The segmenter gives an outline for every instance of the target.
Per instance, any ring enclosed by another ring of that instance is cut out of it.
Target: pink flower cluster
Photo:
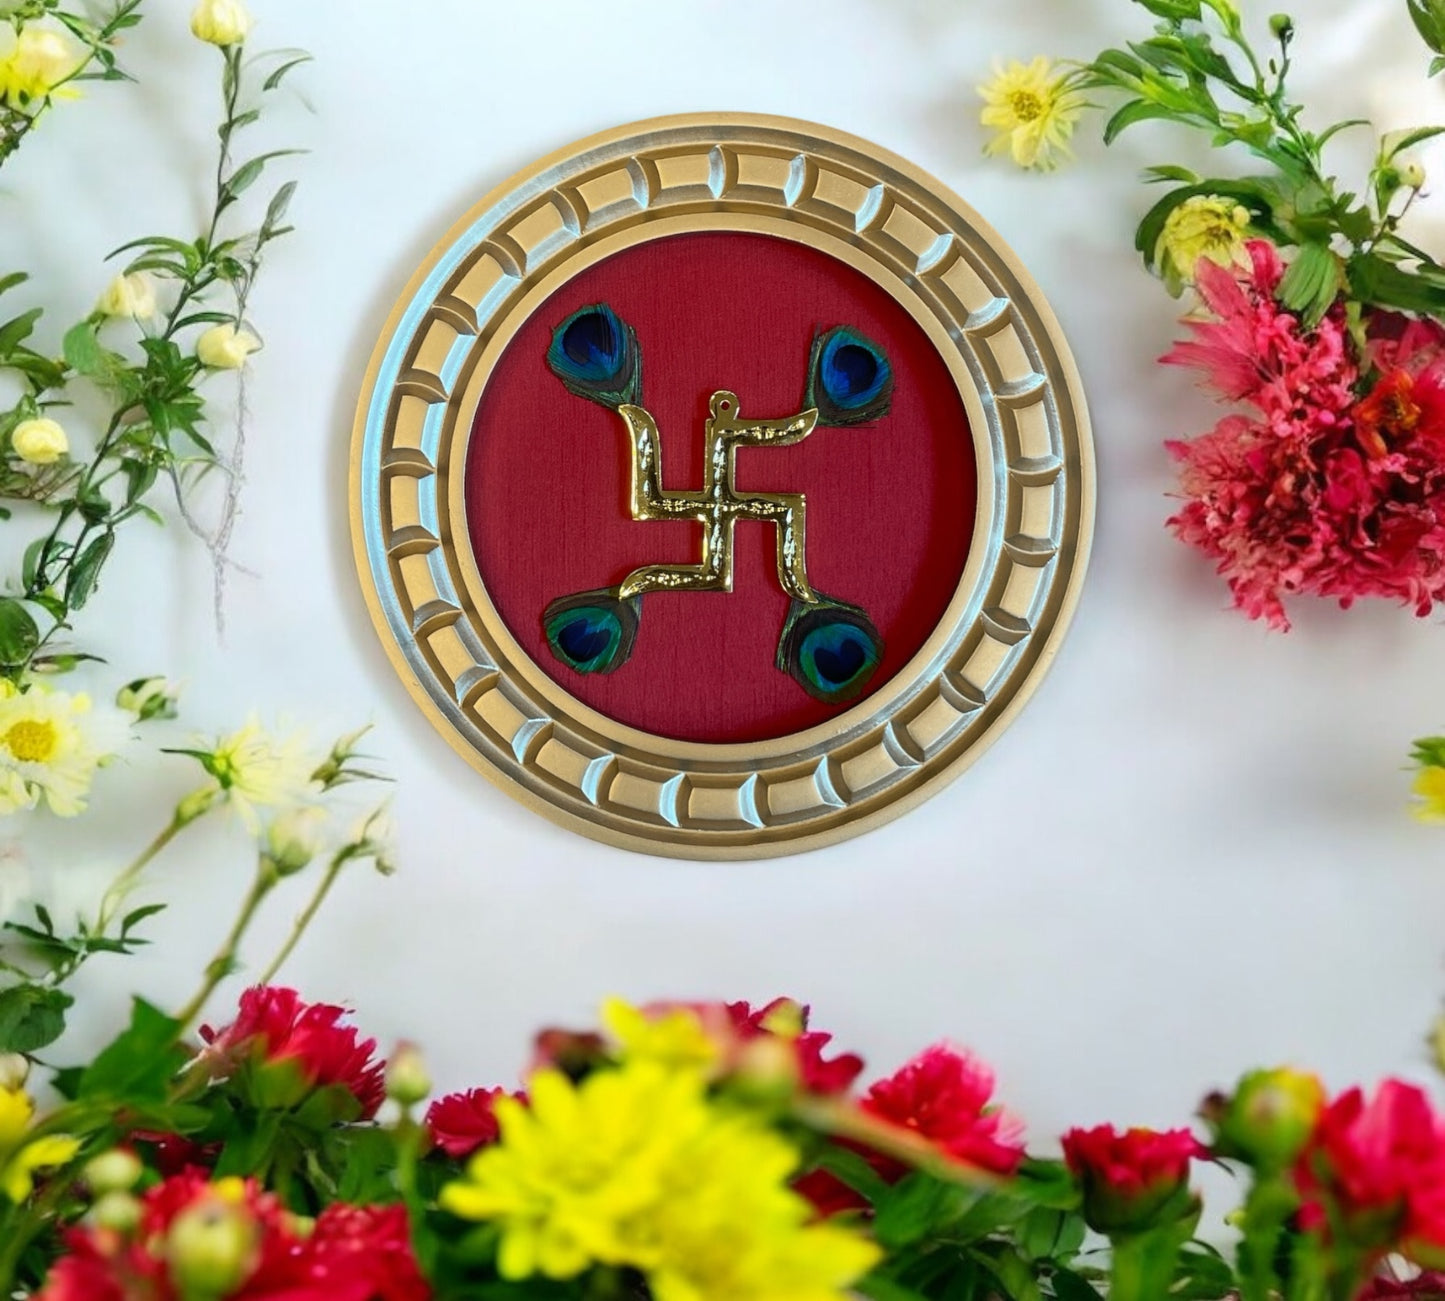
[[[1193,337],[1162,358],[1165,363],[1199,368],[1221,398],[1250,408],[1227,416],[1209,434],[1168,445],[1181,464],[1182,508],[1169,522],[1178,537],[1215,559],[1241,611],[1281,629],[1290,626],[1282,600],[1295,593],[1328,597],[1347,607],[1361,597],[1385,597],[1410,604],[1422,616],[1445,594],[1445,332],[1438,324],[1375,311],[1354,334],[1339,306],[1311,329],[1278,301],[1284,267],[1273,245],[1257,240],[1249,243],[1250,270],[1245,274],[1203,260],[1197,271],[1197,287],[1212,319],[1188,322]]]

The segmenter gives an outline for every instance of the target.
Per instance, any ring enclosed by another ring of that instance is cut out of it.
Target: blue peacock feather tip
[[[815,607],[794,602],[780,642],[777,660],[778,668],[790,674],[812,697],[829,704],[842,704],[859,696],[882,662],[885,643],[865,613],[856,607],[829,601]]]
[[[595,304],[581,309],[564,320],[556,329],[546,357],[547,364],[571,393],[615,410],[625,404],[639,404],[641,396],[641,356],[635,332],[606,304]]]
[[[820,335],[815,339],[810,360],[805,406],[819,410],[819,424],[826,426],[859,425],[882,417],[889,409],[894,387],[893,368],[883,350],[856,330],[846,326],[839,326]]]
[[[543,614],[543,629],[552,654],[562,663],[580,674],[611,674],[630,658],[640,619],[640,599],[620,600],[614,590],[600,590],[561,598],[549,604]]]

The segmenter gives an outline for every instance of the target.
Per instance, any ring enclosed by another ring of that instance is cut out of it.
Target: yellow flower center
[[[1033,122],[1045,114],[1045,100],[1034,91],[1021,89],[1011,93],[1009,100],[1010,106],[1015,117],[1022,123]]]
[[[47,720],[23,720],[16,723],[4,734],[3,741],[17,761],[21,762],[46,763],[52,758],[57,748],[57,732],[53,723]]]

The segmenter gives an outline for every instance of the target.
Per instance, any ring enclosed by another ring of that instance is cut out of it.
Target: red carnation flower
[[[865,1112],[920,1134],[952,1158],[999,1175],[1013,1175],[1024,1158],[1020,1123],[990,1103],[996,1082],[993,1071],[974,1056],[942,1043],[920,1053],[891,1077],[873,1084],[860,1104]]]
[[[207,1056],[216,1064],[218,1075],[251,1069],[250,1092],[258,1106],[280,1108],[296,1107],[312,1091],[337,1087],[350,1094],[358,1107],[357,1116],[337,1119],[371,1119],[385,1098],[384,1061],[374,1059],[375,1039],[360,1040],[356,1028],[340,1024],[347,1010],[333,1005],[304,1003],[293,989],[259,986],[242,993],[236,1021],[219,1032],[203,1027],[202,1036],[209,1045]]]
[[[197,1172],[167,1180],[144,1196],[140,1223],[132,1233],[82,1227],[68,1234],[65,1254],[53,1267],[35,1301],[165,1301],[187,1295],[207,1295],[218,1301],[428,1301],[430,1290],[414,1262],[404,1208],[336,1205],[323,1212],[310,1235],[303,1236],[275,1197],[261,1191],[253,1180],[228,1179],[213,1183]]]
[[[1082,1187],[1084,1216],[1094,1230],[1105,1233],[1132,1232],[1150,1227],[1165,1208],[1187,1185],[1190,1162],[1210,1154],[1186,1129],[1162,1132],[1137,1127],[1121,1134],[1109,1125],[1087,1130],[1073,1129],[1062,1140],[1066,1162]]]
[[[1396,1249],[1436,1265],[1445,1254],[1445,1122],[1435,1115],[1423,1090],[1396,1080],[1387,1080],[1369,1102],[1358,1087],[1347,1092],[1325,1109],[1309,1145],[1296,1164],[1295,1177],[1304,1202],[1301,1217],[1302,1227],[1347,1237],[1353,1245],[1378,1255]]]
[[[990,1103],[996,1082],[993,1070],[973,1056],[942,1043],[925,1050],[890,1077],[873,1084],[858,1106],[866,1115],[926,1139],[947,1157],[1005,1177],[1016,1172],[1025,1155],[1019,1122]],[[861,1196],[826,1171],[814,1171],[794,1185],[824,1217],[868,1207]],[[886,1182],[895,1183],[911,1169],[906,1163],[862,1145],[849,1143]]]
[[[864,1068],[863,1058],[846,1052],[828,1060],[823,1054],[834,1037],[828,1033],[808,1030],[811,1007],[786,998],[778,998],[756,1009],[744,1001],[725,1004],[725,1011],[739,1040],[745,1043],[767,1036],[788,1040],[795,1045],[801,1086],[809,1093],[830,1096],[847,1092]]]
[[[527,1102],[525,1093],[511,1093],[499,1087],[474,1089],[445,1096],[432,1103],[426,1114],[425,1123],[433,1144],[454,1159],[461,1160],[499,1140],[500,1132],[494,1106],[500,1097],[510,1096],[523,1103]]]

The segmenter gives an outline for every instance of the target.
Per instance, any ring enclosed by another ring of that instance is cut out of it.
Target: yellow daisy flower
[[[708,1034],[700,1018],[685,1007],[651,1013],[633,1006],[620,999],[612,998],[603,1003],[602,1022],[619,1045],[622,1058],[627,1061],[651,1061],[671,1068],[695,1068],[708,1071],[717,1064],[721,1056],[719,1045]]]
[[[81,1146],[80,1141],[67,1135],[55,1134],[26,1141],[34,1116],[34,1102],[24,1090],[0,1090],[0,1192],[12,1202],[18,1204],[26,1200],[33,1191],[35,1172],[65,1164],[75,1157]]]
[[[1048,59],[1041,56],[1026,64],[1014,60],[1005,65],[996,65],[994,78],[977,89],[985,102],[980,122],[998,132],[984,150],[989,156],[1009,152],[1016,164],[1022,168],[1046,171],[1056,167],[1060,159],[1070,156],[1068,143],[1085,103],[1071,88],[1067,74],[1059,73]]]
[[[65,818],[82,813],[96,769],[108,760],[113,752],[105,720],[93,718],[89,696],[56,692],[37,684],[23,693],[12,690],[0,697],[0,815],[35,806],[43,798],[52,812]]]
[[[1246,234],[1251,218],[1249,211],[1232,199],[1214,195],[1199,195],[1187,199],[1172,210],[1167,218],[1156,249],[1156,259],[1165,277],[1181,284],[1193,284],[1197,265],[1203,258],[1225,267],[1238,263],[1247,265]]]
[[[212,779],[212,784],[193,793],[183,804],[198,807],[223,797],[252,834],[258,834],[261,824],[259,809],[287,809],[306,802],[319,794],[312,780],[316,767],[315,757],[308,754],[301,736],[272,737],[253,715],[240,730],[217,741],[212,749],[186,751],[200,762]]]
[[[540,1274],[559,1280],[575,1277],[595,1264],[634,1268],[645,1274],[656,1301],[842,1301],[849,1286],[880,1258],[876,1247],[851,1230],[813,1224],[813,1208],[789,1186],[800,1156],[787,1141],[750,1114],[709,1101],[701,1070],[675,1069],[645,1059],[594,1073],[577,1085],[557,1071],[539,1071],[529,1083],[530,1103],[498,1099],[501,1141],[474,1157],[464,1177],[442,1190],[441,1206],[462,1218],[495,1222],[501,1234],[498,1271],[510,1281]]]

